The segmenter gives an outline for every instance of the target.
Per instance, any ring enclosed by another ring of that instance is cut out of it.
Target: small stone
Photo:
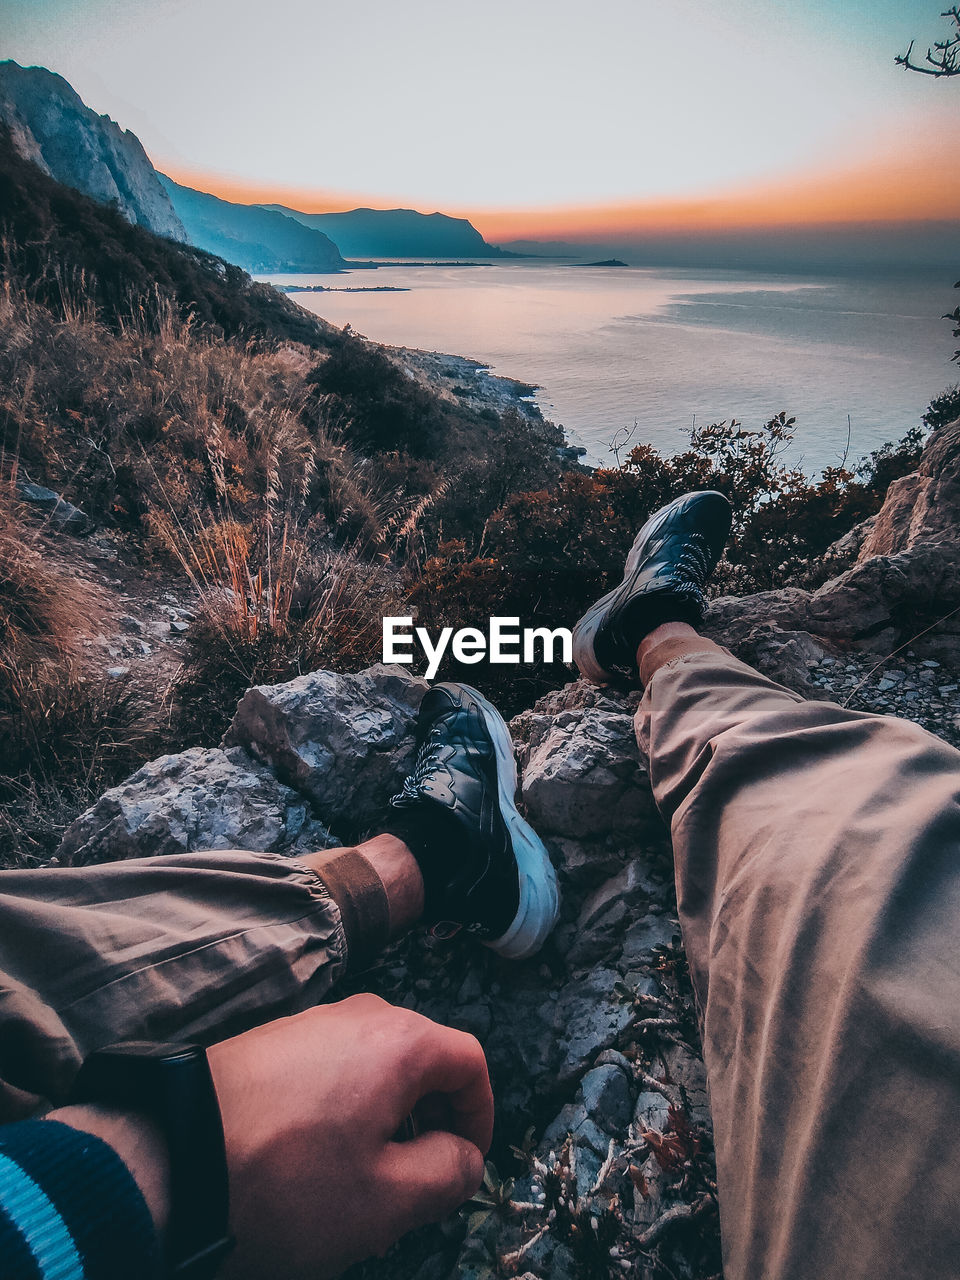
[[[118,619],[118,623],[121,629],[128,634],[141,635],[143,631],[143,623],[138,619],[131,615],[123,615]]]
[[[921,665],[926,668],[933,670],[939,668],[941,664],[937,661],[932,659],[925,659]]]
[[[108,678],[115,680],[123,679],[129,675],[130,671],[130,667],[120,666],[106,668],[106,674]]]
[[[896,687],[896,682],[888,678],[882,678],[876,686],[879,691],[887,691]]]
[[[186,622],[179,619],[172,619],[169,625],[169,628],[172,633],[180,635],[185,633],[189,628],[189,624]]]

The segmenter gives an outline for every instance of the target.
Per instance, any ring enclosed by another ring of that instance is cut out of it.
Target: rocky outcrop
[[[509,963],[465,937],[442,941],[418,932],[398,944],[354,984],[479,1036],[486,1050],[498,1105],[498,1131],[484,1195],[455,1220],[408,1237],[388,1261],[368,1264],[370,1276],[483,1276],[493,1268],[545,1277],[583,1276],[615,1248],[641,1280],[668,1273],[688,1280],[719,1271],[716,1206],[702,1179],[713,1180],[704,1074],[679,944],[669,849],[631,731],[637,695],[620,695],[578,682],[550,695],[514,721],[523,803],[545,836],[564,891],[561,921],[544,951],[524,964]],[[154,761],[108,793],[68,829],[58,855],[62,864],[232,846],[294,854],[384,827],[387,801],[411,763],[413,720],[426,685],[399,667],[376,666],[350,677],[319,671],[282,685],[248,690],[221,748],[195,749]]]
[[[379,665],[351,676],[318,670],[285,684],[252,688],[244,696],[224,740],[225,747],[240,746],[310,801],[318,815],[346,840],[360,836],[383,820],[386,802],[411,766],[414,752],[413,730],[416,713],[427,687],[426,682],[406,674],[401,668]]]
[[[909,645],[916,655],[954,666],[960,664],[960,420],[941,428],[929,438],[918,471],[892,483],[879,515],[848,535],[839,551],[857,555],[854,565],[813,592],[790,588],[743,597],[727,597],[712,601],[705,625],[707,633],[774,678],[803,693],[812,691],[808,670],[825,656],[851,650],[883,657]]]
[[[23,67],[13,61],[0,62],[0,119],[9,127],[15,147],[21,155],[39,166],[46,174],[104,204],[115,206],[130,222],[177,241],[186,242],[187,234],[137,136],[87,107],[65,79],[41,67]]]
[[[194,748],[175,755],[163,756],[142,767],[124,783],[106,792],[93,808],[81,815],[66,831],[57,855],[61,864],[86,865],[126,858],[176,854],[208,849],[244,848],[292,854],[338,844],[314,817],[307,801],[238,749],[227,750]]]
[[[19,479],[16,484],[17,496],[44,514],[47,527],[60,532],[64,532],[77,536],[83,536],[94,529],[94,521],[81,510],[50,489]]]
[[[873,556],[907,552],[922,544],[941,543],[957,544],[960,540],[960,419],[935,431],[928,440],[917,471],[891,483],[883,507],[860,550],[859,560],[864,561]]]

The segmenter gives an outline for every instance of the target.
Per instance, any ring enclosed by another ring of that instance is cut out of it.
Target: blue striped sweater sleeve
[[[161,1254],[148,1209],[134,1179],[112,1147],[97,1138],[54,1121],[27,1121],[0,1127],[0,1274],[4,1280],[154,1280],[161,1275]]]

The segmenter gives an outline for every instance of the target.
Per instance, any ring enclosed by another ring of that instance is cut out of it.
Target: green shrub
[[[444,417],[436,395],[406,373],[378,347],[346,334],[333,352],[308,375],[307,382],[321,399],[339,409],[346,438],[362,451],[375,453],[401,450],[421,457],[430,454],[436,443]]]
[[[889,482],[916,467],[923,434],[916,428],[898,445],[878,450],[855,472],[829,467],[815,483],[780,460],[792,434],[793,420],[782,413],[756,430],[746,430],[738,420],[710,425],[692,434],[689,449],[669,459],[648,445],[636,447],[620,469],[566,473],[555,487],[511,496],[488,521],[479,548],[461,539],[442,544],[410,587],[418,623],[435,632],[442,626],[464,627],[493,615],[520,618],[520,626],[571,627],[589,605],[620,580],[625,557],[639,527],[653,510],[688,490],[710,488],[726,493],[736,509],[731,541],[713,582],[713,593],[747,593],[793,584],[814,586],[823,580],[822,557],[831,544],[881,506]],[[541,693],[572,677],[572,671],[556,663],[519,667],[487,664],[463,665],[446,656],[440,677],[478,683],[509,711],[520,709]]]
[[[947,389],[932,400],[923,416],[923,422],[930,430],[935,430],[960,418],[960,383]]]

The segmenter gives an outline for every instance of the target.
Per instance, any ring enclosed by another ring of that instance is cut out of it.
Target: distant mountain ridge
[[[346,212],[309,214],[278,204],[261,206],[283,214],[307,227],[324,232],[334,240],[346,258],[435,257],[473,257],[496,258],[514,256],[488,243],[468,220],[439,213],[425,214],[409,209],[383,210],[360,208]]]
[[[9,128],[14,147],[23,158],[32,161],[48,176],[103,203],[115,206],[129,222],[181,243],[188,241],[188,235],[137,136],[89,108],[64,78],[41,67],[23,67],[11,60],[0,63],[0,118]]]
[[[310,228],[291,216],[264,207],[238,204],[179,184],[161,173],[159,178],[185,228],[191,243],[226,259],[252,273],[266,274],[282,272],[301,273],[325,273],[340,270],[345,264],[337,245],[322,231]]]

